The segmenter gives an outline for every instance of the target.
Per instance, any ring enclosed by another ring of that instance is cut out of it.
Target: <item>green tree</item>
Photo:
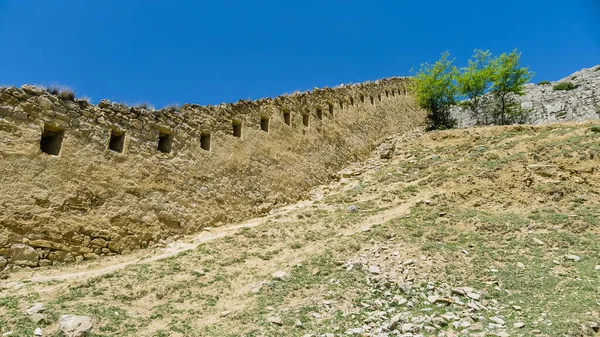
[[[490,64],[491,58],[491,52],[476,49],[471,59],[468,60],[468,66],[463,68],[456,78],[458,94],[465,99],[460,105],[470,110],[473,116],[477,119],[478,123],[486,122],[485,113],[482,109],[482,97],[486,92],[492,80],[493,73],[493,69]]]
[[[522,67],[520,63],[521,54],[515,49],[510,53],[504,53],[490,62],[490,65],[493,73],[492,78],[491,93],[496,101],[496,107],[493,113],[495,123],[504,125],[516,122],[524,122],[525,113],[516,97],[524,95],[524,85],[532,78],[534,74],[530,72],[528,67]]]
[[[432,65],[427,63],[421,65],[420,71],[416,74],[415,88],[416,98],[420,107],[427,110],[431,130],[452,128],[456,126],[456,122],[451,116],[450,110],[451,106],[455,104],[456,87],[454,83],[455,77],[457,73],[456,67],[452,65],[454,59],[449,59],[450,53],[444,52],[439,60]]]

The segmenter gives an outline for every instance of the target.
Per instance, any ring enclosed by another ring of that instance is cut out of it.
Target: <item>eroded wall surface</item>
[[[407,78],[393,78],[370,83],[321,89],[274,98],[211,106],[185,105],[177,109],[145,110],[104,101],[95,106],[81,100],[62,99],[33,86],[0,89],[0,264],[36,267],[123,253],[150,245],[176,234],[189,234],[208,226],[218,226],[263,214],[271,209],[306,197],[311,188],[328,181],[334,173],[348,163],[365,157],[382,137],[424,125],[425,114],[415,106],[412,96],[406,94]]]

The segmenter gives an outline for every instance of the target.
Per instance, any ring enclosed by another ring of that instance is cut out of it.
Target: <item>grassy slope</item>
[[[443,289],[462,286],[474,287],[482,296],[482,303],[493,309],[477,313],[486,327],[490,316],[501,314],[511,335],[581,336],[589,322],[598,321],[600,280],[596,266],[600,264],[600,134],[591,130],[590,124],[502,127],[446,131],[399,139],[397,155],[391,162],[371,161],[356,175],[328,193],[323,200],[255,228],[242,230],[233,236],[211,242],[176,257],[144,265],[131,266],[123,270],[95,278],[42,284],[26,284],[20,289],[4,289],[0,296],[0,332],[14,330],[13,336],[31,336],[36,326],[22,312],[35,302],[46,303],[49,324],[43,329],[50,335],[59,335],[55,324],[62,313],[90,315],[96,323],[92,336],[302,336],[309,333],[341,333],[360,326],[377,311],[387,311],[382,323],[396,312],[408,312],[413,317],[463,310],[459,305],[444,306],[419,299],[419,293],[427,294],[428,286]],[[288,282],[272,281],[270,273],[284,269],[292,275]],[[368,265],[378,265],[383,274],[372,277],[365,271]],[[270,281],[256,294],[249,289],[260,280]],[[392,301],[395,296],[411,299],[412,307]],[[282,326],[266,321],[269,316],[282,317]],[[569,253],[581,257],[576,263],[565,258]],[[356,214],[346,211],[351,204],[360,207]],[[362,260],[349,271],[349,261]],[[525,322],[524,328],[513,328],[515,322]],[[458,330],[451,326],[442,326],[441,331]],[[368,231],[360,228],[377,223]]]

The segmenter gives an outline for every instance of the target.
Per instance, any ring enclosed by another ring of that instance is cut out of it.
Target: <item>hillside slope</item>
[[[590,123],[494,127],[423,133],[417,131],[390,139],[383,149],[397,148],[391,159],[380,159],[380,153],[339,173],[339,181],[313,191],[313,199],[273,212],[268,216],[233,226],[211,230],[153,250],[87,263],[13,272],[0,285],[0,333],[12,331],[12,336],[31,336],[36,328],[43,329],[44,336],[61,336],[58,320],[64,314],[86,315],[93,321],[91,336],[484,336],[591,336],[599,328],[600,250],[600,124]],[[24,314],[36,302],[47,308],[39,315]]]

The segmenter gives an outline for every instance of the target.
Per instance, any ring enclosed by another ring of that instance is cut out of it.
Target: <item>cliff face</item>
[[[205,107],[187,104],[178,109],[145,110],[104,101],[95,106],[83,101],[63,99],[32,86],[0,88],[0,264],[34,266],[96,258],[101,255],[117,254],[154,244],[173,235],[191,233],[207,226],[216,226],[262,214],[274,207],[304,198],[314,186],[327,182],[337,170],[350,162],[366,156],[380,138],[425,124],[425,113],[416,108],[412,96],[407,95],[407,79],[393,78],[370,83],[322,89],[274,98]]]
[[[531,111],[529,119],[529,123],[536,124],[540,124],[564,121],[581,121],[600,118],[600,65],[590,68],[584,69],[558,81],[543,85],[531,84],[527,84],[525,88],[525,95],[518,98],[521,102],[523,108]],[[475,123],[468,110],[460,109],[455,109],[453,112],[459,123],[459,126],[464,127],[474,125]],[[562,82],[572,82],[577,88],[568,91],[560,90],[554,90],[553,86]]]

